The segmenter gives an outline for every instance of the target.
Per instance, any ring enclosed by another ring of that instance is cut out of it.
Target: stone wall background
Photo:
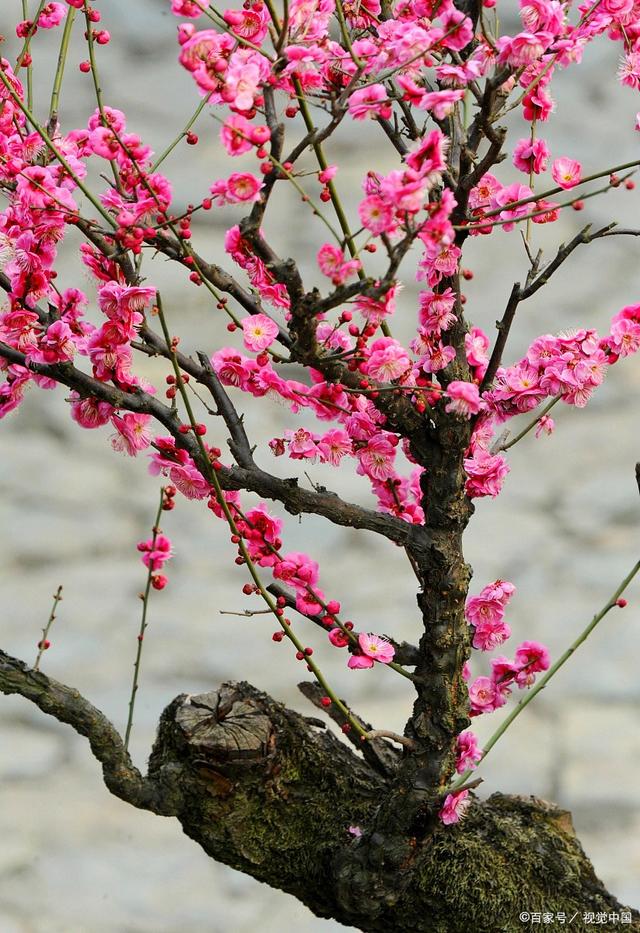
[[[305,933],[338,930],[337,924],[315,918],[292,899],[212,862],[180,833],[178,823],[132,810],[106,794],[85,742],[18,699],[2,699],[0,713],[0,929],[5,933],[274,933],[288,928]],[[107,431],[81,432],[71,423],[62,393],[31,392],[20,411],[2,425],[0,435],[0,577],[3,649],[30,659],[58,583],[66,590],[44,669],[83,691],[119,725],[124,724],[143,576],[134,545],[151,525],[156,495],[143,458],[132,460],[111,453]],[[640,362],[635,358],[617,365],[586,411],[557,407],[557,434],[538,441],[529,438],[510,452],[511,474],[498,501],[480,501],[465,544],[477,589],[500,575],[519,587],[509,612],[515,639],[543,639],[557,657],[609,595],[637,557],[640,504],[632,470],[640,455],[638,413]],[[640,619],[637,584],[625,611],[613,614],[489,756],[481,790],[539,794],[572,810],[579,836],[605,883],[626,903],[640,902],[640,738],[638,730]],[[239,675],[303,710],[295,685],[300,666],[253,621],[217,614],[243,605],[242,574],[229,562],[224,528],[199,506],[182,502],[163,524],[176,545],[169,586],[152,604],[132,748],[137,763],[144,764],[161,708],[178,692],[197,692]],[[175,22],[163,0],[104,0],[99,6],[115,42],[100,54],[106,102],[127,111],[130,128],[160,151],[198,104],[191,80],[176,66]],[[300,523],[288,517],[286,546],[303,549],[312,537],[326,593],[338,597],[361,626],[411,639],[417,630],[412,575],[402,554],[374,539],[305,516]],[[640,295],[638,241],[620,236],[578,251],[551,284],[521,308],[508,359],[516,359],[534,336],[585,324],[605,330],[610,316]],[[559,108],[546,134],[556,155],[580,156],[588,173],[638,156],[638,135],[632,131],[638,97],[616,85],[616,51],[602,39],[583,68],[561,75],[555,87]],[[526,272],[526,258],[518,237],[499,234],[469,245],[467,263],[477,275],[467,289],[469,317],[489,332],[501,314],[513,281]],[[186,289],[179,270],[157,261],[147,268],[148,279],[162,288],[173,326],[187,350],[211,349],[225,341],[223,323],[202,290]],[[335,683],[370,721],[401,731],[410,700],[406,684],[387,671],[348,673],[339,657],[320,644],[317,652]],[[364,126],[356,138],[343,133],[328,149],[341,168],[337,181],[351,211],[358,202],[362,172],[371,166],[388,171],[394,161],[375,127]],[[179,150],[164,166],[185,201],[202,198],[207,183],[225,173],[215,123],[206,116],[197,127],[203,142],[183,160]],[[534,227],[535,243],[552,251],[584,222],[633,224],[638,215],[638,194],[618,191],[588,202],[582,215],[570,212],[550,230]],[[282,254],[313,256],[323,234],[293,199],[271,221],[270,233]],[[92,102],[90,81],[76,73],[82,47],[75,46],[62,107],[65,129],[84,124]],[[193,229],[203,255],[219,258],[227,216],[213,212]],[[261,445],[290,422],[284,410],[256,411],[247,409],[251,438]],[[57,54],[51,36],[36,37],[40,117],[47,113],[46,85]],[[334,475],[313,467],[312,477],[361,502],[369,494],[346,467]],[[409,331],[416,289],[409,276],[393,331]],[[0,9],[0,31],[11,37],[18,3]],[[78,284],[78,267],[70,256],[61,268],[64,285]],[[500,713],[476,724],[481,739],[495,729]],[[277,460],[273,468],[287,475],[287,464]],[[164,371],[148,362],[149,376]]]

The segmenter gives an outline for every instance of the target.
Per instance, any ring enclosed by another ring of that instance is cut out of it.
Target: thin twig
[[[34,665],[34,670],[38,672],[41,659],[44,653],[49,647],[48,635],[52,625],[56,617],[56,611],[59,604],[62,599],[63,586],[59,585],[57,590],[53,597],[53,603],[49,618],[45,626],[42,631],[42,638],[38,645],[39,650]]]

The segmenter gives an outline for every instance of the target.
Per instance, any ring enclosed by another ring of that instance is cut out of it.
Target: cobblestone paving
[[[85,742],[17,698],[0,702],[0,932],[7,933],[278,933],[286,928],[305,933],[338,930],[338,924],[316,919],[292,899],[212,862],[181,833],[178,823],[135,811],[106,795]],[[144,463],[112,455],[105,432],[79,432],[70,421],[62,392],[36,393],[0,428],[0,590],[3,599],[2,648],[29,659],[56,585],[64,583],[65,593],[45,670],[75,685],[122,726],[136,629],[141,572],[134,543],[147,532],[155,505]],[[515,639],[543,639],[556,657],[613,590],[637,556],[640,507],[632,469],[639,457],[640,360],[615,366],[605,386],[585,411],[556,408],[558,429],[554,438],[525,441],[510,453],[512,472],[498,501],[480,502],[465,545],[478,588],[498,575],[514,581],[519,589],[509,612]],[[640,739],[638,728],[640,621],[637,585],[627,610],[612,615],[486,761],[482,791],[534,792],[572,810],[579,836],[604,881],[623,902],[640,903]],[[183,502],[164,523],[176,546],[169,588],[153,602],[133,744],[134,758],[143,765],[161,709],[177,692],[202,690],[239,675],[303,710],[294,685],[300,669],[253,622],[217,614],[240,605],[241,572],[228,568],[223,529],[202,508]],[[107,101],[127,111],[132,128],[159,149],[197,102],[190,82],[175,66],[174,23],[161,2],[102,0],[103,19],[118,41],[103,55]],[[361,625],[410,639],[417,633],[412,575],[400,551],[383,547],[377,540],[307,518],[287,522],[286,546],[301,549],[313,537],[326,593],[338,596]],[[638,245],[618,237],[576,253],[555,281],[522,308],[510,357],[515,359],[534,335],[584,324],[605,329],[610,315],[640,296]],[[560,76],[557,118],[548,135],[556,154],[578,155],[587,141],[587,172],[637,156],[638,137],[630,130],[636,98],[615,89],[615,59],[606,49],[588,51],[591,70]],[[470,316],[489,331],[499,316],[514,279],[525,273],[525,257],[516,238],[496,234],[491,242],[471,243],[468,262],[477,274],[468,289]],[[322,645],[317,654],[358,709],[374,723],[401,730],[411,695],[390,671],[348,673]],[[164,291],[169,312],[186,349],[214,347],[223,331],[204,294],[191,291],[185,306],[180,273],[158,262],[147,273]],[[639,198],[616,191],[534,236],[550,251],[584,222],[634,224]],[[166,166],[186,200],[202,197],[205,181],[216,173],[216,127],[202,120],[197,174],[174,158]],[[273,222],[272,234],[282,253],[312,247],[318,233],[293,201]],[[358,198],[363,161],[350,138],[340,137],[330,153],[342,166],[339,183],[352,207]],[[269,414],[247,411],[251,436],[259,445],[282,429],[286,415],[277,408]],[[205,255],[219,257],[224,220],[211,215],[194,231]],[[312,477],[364,502],[368,495],[347,469],[334,477],[314,468]],[[65,127],[81,124],[90,100],[86,81],[68,102]],[[407,286],[401,307],[410,319],[415,290]],[[370,130],[370,151],[385,159],[380,139]],[[2,6],[0,32],[10,33],[12,16]],[[495,728],[499,714],[477,727],[482,738]],[[74,283],[71,264],[61,278]],[[136,83],[125,77],[135,65]]]

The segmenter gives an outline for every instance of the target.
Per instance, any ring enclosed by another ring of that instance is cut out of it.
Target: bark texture
[[[519,911],[615,912],[622,906],[604,889],[575,836],[569,814],[541,800],[494,794],[488,801],[474,803],[463,823],[453,827],[431,825],[424,838],[407,839],[416,856],[403,868],[386,859],[385,839],[378,839],[381,862],[376,868],[384,882],[359,904],[343,896],[345,864],[357,873],[358,863],[347,855],[359,847],[358,831],[366,831],[394,790],[393,763],[401,759],[380,739],[389,754],[367,754],[367,760],[325,727],[322,721],[295,713],[246,683],[230,683],[204,695],[176,697],[163,714],[145,778],[133,766],[112,723],[76,692],[0,651],[0,692],[20,694],[88,738],[103,768],[108,789],[136,807],[179,819],[185,833],[200,845],[209,856],[296,897],[320,917],[332,918],[365,931],[445,933],[512,933],[523,929]],[[640,919],[636,913],[628,929],[640,930]],[[396,899],[388,896],[395,880]]]

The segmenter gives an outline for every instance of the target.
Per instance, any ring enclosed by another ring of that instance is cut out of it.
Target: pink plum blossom
[[[547,415],[543,415],[538,421],[535,430],[535,435],[538,439],[543,434],[551,435],[555,429],[555,424],[554,419]]]
[[[60,24],[64,18],[66,13],[66,8],[64,4],[59,2],[48,2],[43,8],[38,19],[38,26],[44,29],[54,28]]]
[[[520,687],[528,686],[533,682],[535,673],[545,671],[549,668],[550,660],[548,649],[540,643],[535,641],[525,641],[519,645],[516,651],[514,660],[516,664],[520,669],[515,679]]]
[[[40,338],[37,346],[33,346],[26,355],[31,362],[51,365],[70,361],[74,356],[76,351],[75,338],[68,324],[60,320],[50,325]]]
[[[467,770],[473,770],[482,757],[482,752],[478,747],[477,738],[472,731],[468,730],[457,736],[456,751],[456,771],[461,774]]]
[[[465,789],[446,796],[443,806],[439,812],[439,817],[442,823],[446,825],[451,825],[459,822],[464,816],[471,803],[471,799],[469,796],[469,791]]]
[[[383,84],[373,84],[367,87],[354,91],[349,98],[348,107],[350,115],[356,120],[361,120],[369,117],[373,118],[378,116],[387,119],[391,116],[391,106],[388,100],[388,93]]]
[[[381,382],[386,382],[398,379],[410,367],[410,360],[406,351],[399,342],[391,338],[384,337],[375,341],[370,347],[371,353],[367,362],[365,372],[374,379]]]
[[[581,163],[567,157],[562,157],[557,159],[553,162],[551,174],[555,182],[563,189],[569,189],[579,184],[581,180],[582,168]]]
[[[114,450],[124,452],[131,456],[136,456],[138,452],[149,447],[151,442],[151,431],[150,426],[151,416],[146,414],[139,414],[127,412],[121,416],[113,414],[111,421],[117,432],[111,438],[111,443]]]
[[[202,9],[205,5],[203,0],[198,0],[198,3],[193,0],[171,0],[171,10],[174,15],[190,18],[198,18],[202,13]]]
[[[504,479],[509,471],[505,458],[501,454],[492,455],[485,451],[478,450],[471,457],[464,460],[464,467],[468,477],[466,488],[467,495],[471,498],[490,496],[495,498],[501,490]]]
[[[142,541],[137,544],[137,550],[142,553],[142,560],[143,564],[153,571],[158,571],[162,569],[164,565],[173,555],[172,545],[169,539],[164,535],[159,533],[154,537],[146,541]]]
[[[361,651],[364,655],[384,664],[388,664],[392,661],[395,654],[395,650],[388,640],[377,635],[368,633],[360,633],[358,637],[358,641]]]
[[[473,716],[494,711],[504,705],[505,699],[495,683],[491,678],[484,676],[478,676],[469,686],[470,714]]]
[[[275,321],[263,314],[257,314],[243,318],[241,322],[244,343],[247,349],[256,352],[261,352],[268,348],[275,340],[279,332],[279,328]]]
[[[513,162],[516,168],[525,173],[530,174],[530,173],[539,174],[546,170],[549,154],[549,150],[546,142],[542,139],[532,140],[525,138],[518,141],[514,147],[513,158]]]
[[[347,646],[349,643],[349,637],[337,625],[328,632],[328,639],[334,647],[342,648]]]
[[[454,413],[466,418],[470,418],[484,409],[486,405],[480,397],[478,386],[474,383],[462,381],[452,381],[447,387],[445,394],[448,401],[444,409],[450,413]]]

